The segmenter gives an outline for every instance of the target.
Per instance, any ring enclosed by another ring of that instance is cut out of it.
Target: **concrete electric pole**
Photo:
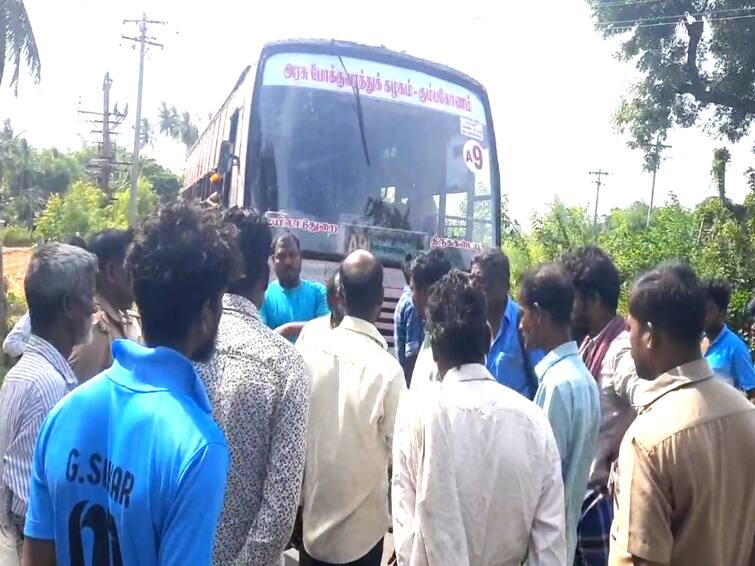
[[[611,173],[606,172],[601,169],[597,171],[590,171],[589,174],[597,177],[595,181],[593,181],[596,185],[596,196],[595,200],[594,213],[593,226],[597,226],[598,206],[600,189],[602,184],[602,178],[604,175],[607,176]]]
[[[106,72],[103,83],[103,108],[101,112],[79,110],[79,114],[93,116],[86,120],[97,127],[89,133],[101,135],[101,140],[99,144],[99,155],[88,163],[88,168],[94,171],[98,186],[104,191],[108,198],[112,197],[110,183],[116,165],[123,165],[116,160],[112,136],[116,135],[115,129],[125,120],[128,110],[128,105],[123,112],[119,112],[116,104],[114,109],[110,110],[110,90],[113,82]]]
[[[649,228],[653,209],[657,173],[662,160],[661,153],[664,149],[668,149],[672,146],[661,144],[660,136],[652,147],[654,152],[652,176],[651,193],[646,224],[646,228]]]
[[[131,172],[131,187],[129,203],[129,226],[135,229],[137,222],[137,192],[140,162],[139,157],[141,146],[141,112],[143,88],[144,60],[147,45],[163,48],[162,44],[156,42],[154,37],[147,37],[148,25],[163,25],[167,22],[149,20],[144,13],[141,19],[135,20],[123,20],[123,24],[130,23],[139,25],[139,37],[122,36],[122,38],[139,44],[140,55],[137,100],[135,119],[135,130]]]

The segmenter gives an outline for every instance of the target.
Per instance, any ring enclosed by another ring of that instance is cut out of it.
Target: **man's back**
[[[400,394],[406,388],[399,363],[388,353],[385,341],[373,324],[347,316],[338,328],[331,330],[330,338],[302,351],[311,375],[311,397],[303,494],[304,543],[308,553],[320,560],[339,563],[352,561],[365,555],[383,536],[389,525],[387,502],[388,474],[387,467],[392,444],[394,420]]]
[[[227,449],[224,438],[209,415],[209,401],[188,360],[168,348],[148,349],[126,341],[114,343],[115,366],[75,390],[54,408],[41,431],[36,449],[29,509],[25,531],[27,537],[55,541],[58,564],[186,564],[209,564],[215,527],[222,502],[227,465]]]
[[[755,408],[734,389],[714,378],[706,362],[699,360],[658,378],[644,394],[645,407],[625,435],[618,464],[617,507],[611,541],[611,565],[631,564],[626,553],[675,566],[693,564],[743,566],[755,565],[755,484],[751,478],[755,466]]]
[[[548,422],[538,407],[514,391],[497,383],[482,365],[469,364],[449,371],[442,382],[411,392],[402,404],[396,431],[393,490],[394,510],[394,535],[401,564],[423,565],[427,564],[497,566],[519,565],[529,554],[530,564],[560,566],[566,562],[563,491],[559,454]]]
[[[220,323],[215,353],[207,364],[198,364],[198,371],[206,386],[213,408],[213,416],[224,432],[230,449],[231,461],[223,513],[217,530],[214,565],[230,564],[235,560],[260,566],[275,564],[290,537],[299,500],[304,461],[309,390],[309,380],[301,357],[287,340],[264,325],[254,304],[244,297],[229,293],[223,297],[223,313]]]

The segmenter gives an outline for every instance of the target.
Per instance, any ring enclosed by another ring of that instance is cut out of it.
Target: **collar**
[[[534,369],[539,381],[542,381],[546,373],[555,365],[562,360],[571,356],[581,356],[576,341],[571,341],[563,344],[551,351],[536,365]]]
[[[487,380],[496,381],[484,365],[480,364],[465,364],[458,367],[453,368],[448,371],[443,379],[443,383],[458,383],[462,382]]]
[[[712,378],[714,375],[708,363],[705,359],[700,359],[683,365],[673,369],[652,381],[648,381],[644,387],[637,394],[634,405],[646,408],[668,393],[689,384],[706,380]]]
[[[713,341],[709,344],[708,349],[709,349],[721,342],[725,339],[727,335],[731,333],[731,331],[725,323],[722,329]]]
[[[388,346],[385,339],[373,324],[362,319],[353,317],[346,315],[339,326],[340,328],[361,334],[377,342],[383,349],[387,350]]]
[[[74,386],[78,385],[78,381],[69,363],[62,355],[52,344],[35,334],[31,334],[24,351],[25,354],[35,353],[47,361],[63,378],[67,384]]]
[[[227,293],[223,295],[222,304],[223,310],[233,311],[245,316],[250,317],[261,322],[261,317],[257,308],[252,301],[242,296],[231,293]]]
[[[510,327],[513,324],[518,324],[519,306],[510,295],[507,301],[506,307],[501,317],[501,321],[498,332],[493,341],[494,343],[499,339],[506,329]]]
[[[611,328],[615,323],[617,319],[622,319],[622,321],[626,321],[623,316],[617,314],[614,318],[609,321],[598,334],[594,337],[590,338],[589,343],[591,344],[596,343],[603,339],[608,332],[609,332]]]
[[[148,348],[128,340],[119,339],[114,341],[112,347],[114,363],[107,377],[122,386],[139,392],[150,392],[163,391],[180,392],[192,398],[206,413],[211,413],[211,405],[204,386],[197,375],[191,362],[179,352],[167,347]]]

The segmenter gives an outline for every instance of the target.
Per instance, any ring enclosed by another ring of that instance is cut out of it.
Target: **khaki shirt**
[[[74,349],[69,359],[70,364],[80,382],[88,380],[111,366],[113,362],[111,347],[113,341],[123,338],[138,342],[142,341],[141,330],[137,315],[133,311],[122,312],[114,308],[104,299],[99,295],[95,295],[96,312],[92,315],[92,333],[90,341],[86,344],[78,346]]]
[[[632,565],[632,556],[672,566],[755,566],[755,480],[755,407],[732,387],[715,378],[707,362],[699,360],[675,369],[653,381],[639,397],[643,408],[623,439],[617,467],[614,472],[615,492],[615,515],[612,527],[609,564],[614,566]]]

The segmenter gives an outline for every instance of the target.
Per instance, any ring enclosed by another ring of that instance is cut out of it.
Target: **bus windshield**
[[[259,173],[253,185],[254,202],[267,213],[272,225],[296,230],[305,252],[342,255],[360,247],[368,249],[389,263],[399,263],[407,252],[430,247],[450,248],[453,263],[468,265],[469,256],[484,246],[493,246],[493,215],[488,125],[482,100],[469,89],[412,69],[360,59],[313,53],[278,53],[266,59],[257,103],[256,158]]]

